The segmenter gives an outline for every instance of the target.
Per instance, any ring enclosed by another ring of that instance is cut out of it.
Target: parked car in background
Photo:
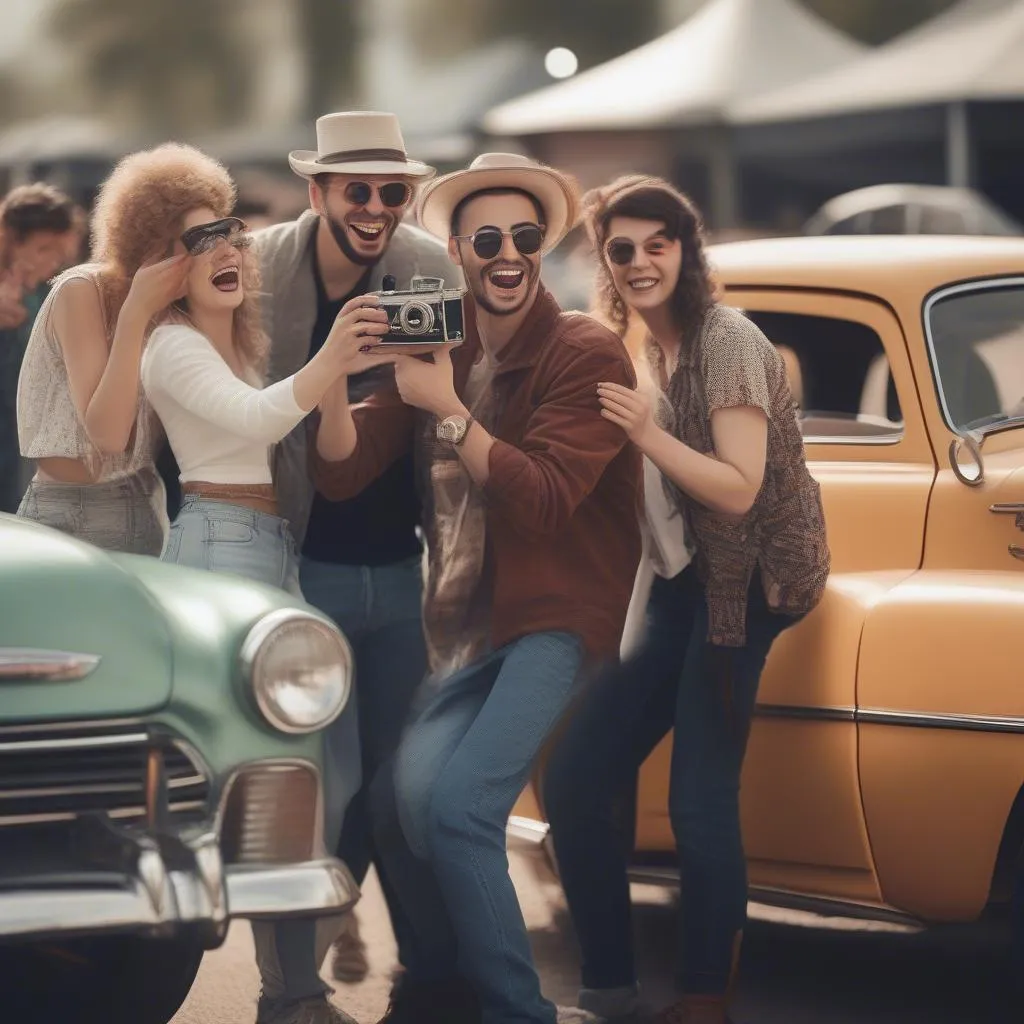
[[[905,234],[1014,236],[1023,234],[1021,225],[975,190],[964,188],[910,184],[881,184],[844,193],[827,201],[805,225],[804,233],[810,235],[836,234],[899,235]]]
[[[800,238],[741,242],[709,247],[726,302],[742,309],[788,355],[790,372],[799,378],[800,418],[810,468],[822,487],[833,563],[825,597],[818,609],[776,641],[765,669],[743,777],[742,816],[752,895],[758,901],[922,922],[972,921],[992,907],[1006,908],[1016,887],[1019,937],[1024,938],[1024,538],[1024,240],[931,238]],[[670,737],[655,750],[640,772],[635,867],[646,878],[675,879],[674,841],[667,812]],[[513,823],[516,834],[543,837],[542,808],[526,793]]]
[[[357,888],[344,865],[327,855],[323,841],[322,728],[341,712],[350,693],[352,665],[348,643],[334,625],[299,599],[237,577],[185,569],[150,558],[107,553],[27,520],[0,514],[0,1004],[5,1021],[90,1020],[113,1024],[166,1024],[192,986],[204,952],[221,944],[231,919],[341,911],[357,899]]]

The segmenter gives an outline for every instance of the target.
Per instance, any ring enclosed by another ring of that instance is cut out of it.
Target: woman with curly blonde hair
[[[604,315],[623,332],[631,319],[646,328],[639,362],[651,385],[634,390],[612,382],[597,385],[604,417],[619,425],[645,456],[645,541],[654,577],[645,609],[645,631],[620,664],[588,690],[546,767],[544,800],[565,892],[583,952],[581,1006],[606,1018],[628,1018],[637,1008],[626,857],[632,846],[638,768],[661,739],[674,728],[668,809],[677,845],[680,881],[678,1001],[654,1016],[654,1024],[727,1024],[727,1003],[746,915],[747,883],[739,815],[740,776],[762,668],[775,639],[818,604],[829,572],[829,555],[818,485],[809,474],[784,361],[768,339],[740,311],[717,302],[704,250],[700,216],[690,200],[662,179],[633,175],[585,196],[585,222],[597,252]]]
[[[270,467],[269,448],[288,434],[314,408],[341,375],[359,371],[380,361],[369,351],[388,327],[384,312],[355,300],[344,307],[322,348],[296,373],[264,389],[263,382],[267,347],[258,309],[258,263],[250,252],[251,238],[243,221],[202,204],[185,212],[172,250],[189,258],[183,294],[162,314],[147,343],[140,367],[143,387],[166,432],[180,470],[183,500],[162,556],[165,561],[240,574],[299,594],[297,553],[288,523],[280,517]]]

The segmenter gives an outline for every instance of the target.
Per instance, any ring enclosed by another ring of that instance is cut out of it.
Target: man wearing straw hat
[[[396,390],[354,408],[339,400],[325,407],[313,459],[313,476],[322,492],[338,499],[358,492],[412,445],[422,466],[429,562],[424,613],[433,673],[419,693],[391,772],[379,771],[371,796],[379,849],[411,929],[403,950],[404,975],[384,1020],[392,1024],[527,1024],[555,1024],[556,1010],[541,994],[521,913],[507,869],[504,826],[538,752],[588,673],[616,655],[639,555],[640,458],[601,413],[596,388],[602,380],[635,386],[629,358],[617,337],[585,315],[563,313],[539,280],[541,260],[569,231],[577,218],[578,191],[567,175],[513,154],[484,154],[463,170],[425,185],[417,211],[424,229],[447,242],[450,256],[464,271],[477,330],[459,348],[438,350],[430,360],[396,355]]]
[[[355,654],[357,690],[348,708],[326,736],[332,770],[325,779],[325,833],[331,845],[341,833],[337,851],[360,884],[375,859],[365,790],[380,764],[394,753],[414,690],[424,675],[426,662],[421,619],[422,584],[419,515],[411,458],[398,460],[358,497],[335,503],[315,494],[307,469],[306,428],[302,425],[279,445],[274,466],[279,499],[301,551],[300,576],[305,598],[337,622],[346,634]],[[392,275],[403,289],[414,274],[443,277],[449,287],[461,285],[461,275],[448,259],[443,244],[403,220],[420,185],[434,176],[434,169],[408,157],[397,118],[391,113],[356,111],[327,114],[316,121],[317,150],[290,153],[292,171],[308,180],[310,209],[297,220],[265,229],[256,235],[262,273],[264,326],[271,340],[268,379],[275,382],[297,371],[316,353],[353,298],[381,287],[385,275]],[[258,1024],[316,1024],[350,1019],[328,1005],[318,973],[331,938],[339,933],[332,968],[338,980],[359,981],[368,968],[354,912],[344,918],[256,924],[254,932],[263,982]],[[358,402],[392,378],[390,365],[347,379],[348,396]],[[378,862],[378,872],[400,937],[390,888]]]

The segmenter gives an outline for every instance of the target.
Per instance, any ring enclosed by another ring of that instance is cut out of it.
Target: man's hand
[[[450,347],[446,345],[435,350],[430,361],[403,354],[397,354],[393,356],[397,386],[402,399],[406,404],[432,413],[442,419],[450,415],[468,415],[467,411],[455,392]]]

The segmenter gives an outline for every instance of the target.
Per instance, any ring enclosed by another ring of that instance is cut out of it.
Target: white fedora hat
[[[546,253],[552,250],[576,224],[580,208],[579,188],[569,175],[518,154],[502,153],[485,153],[474,159],[469,168],[445,175],[427,184],[421,194],[417,207],[418,220],[424,229],[437,237],[447,241],[450,235],[452,213],[463,199],[477,191],[498,188],[516,188],[527,192],[537,199],[544,211],[546,226],[541,252]]]
[[[432,177],[436,172],[434,168],[408,158],[397,117],[390,113],[367,111],[351,111],[322,115],[316,122],[318,151],[297,150],[289,154],[289,164],[294,172],[307,178],[322,173],[371,174],[399,174],[424,179]]]

